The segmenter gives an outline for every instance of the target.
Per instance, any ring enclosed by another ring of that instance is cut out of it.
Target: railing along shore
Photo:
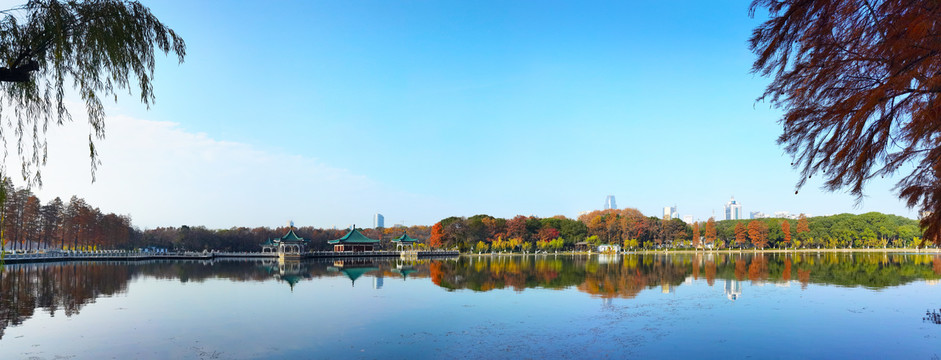
[[[66,251],[19,253],[6,253],[3,259],[4,263],[52,262],[57,261],[84,261],[107,260],[130,261],[164,259],[172,260],[176,259],[185,260],[205,260],[231,258],[278,258],[278,253],[270,252],[143,252],[119,250],[101,250],[97,251]],[[460,252],[453,250],[423,250],[421,251],[374,251],[352,252],[320,251],[313,251],[296,254],[301,258],[337,258],[360,257],[398,257],[403,255],[421,257],[458,256]]]

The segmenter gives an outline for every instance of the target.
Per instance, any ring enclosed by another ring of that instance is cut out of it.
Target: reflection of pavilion
[[[300,261],[286,261],[278,259],[278,270],[274,277],[279,280],[287,282],[293,292],[294,285],[302,280],[311,278],[310,274],[306,272]]]
[[[404,280],[402,281],[407,280],[408,275],[409,275],[418,271],[417,270],[413,268],[415,267],[400,264],[396,266],[396,268],[391,270],[392,272],[400,274]]]
[[[738,299],[742,293],[741,287],[741,283],[737,280],[727,279],[725,282],[724,292],[729,300],[734,301]]]
[[[327,267],[327,271],[340,272],[347,276],[351,281],[351,285],[355,287],[355,281],[360,277],[366,273],[379,270],[380,269],[369,261],[357,260],[338,260],[334,262],[333,266]]]

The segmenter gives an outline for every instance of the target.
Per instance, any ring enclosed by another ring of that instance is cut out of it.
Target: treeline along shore
[[[764,249],[777,248],[798,249],[802,248],[829,249],[894,248],[916,247],[921,244],[922,233],[917,220],[874,212],[859,215],[845,214],[809,218],[802,215],[797,219],[767,218],[762,219],[717,221],[713,219],[700,223],[688,224],[681,220],[645,216],[636,209],[629,208],[620,210],[600,210],[581,215],[577,220],[559,216],[541,218],[521,215],[510,219],[497,218],[487,215],[478,215],[470,217],[449,217],[433,225],[427,244],[433,247],[457,248],[465,252],[506,252],[557,251],[594,248],[603,244],[617,245],[626,250],[675,249]]]
[[[575,219],[559,216],[544,218],[521,215],[508,219],[481,214],[469,217],[448,217],[430,226],[359,229],[368,237],[380,240],[380,249],[393,249],[392,239],[405,233],[421,241],[420,247],[455,249],[465,252],[505,252],[566,251],[580,249],[594,249],[603,244],[617,245],[626,250],[761,249],[824,249],[911,248],[921,245],[922,232],[917,220],[874,212],[859,215],[847,214],[789,219],[773,218],[746,220],[707,221],[689,224],[677,219],[664,219],[644,215],[636,209],[629,208],[618,210],[599,210],[584,214]],[[48,249],[91,250],[117,249],[130,250],[153,247],[179,251],[213,250],[239,252],[257,252],[263,242],[287,233],[288,227],[234,227],[227,229],[211,229],[201,226],[162,227],[141,230],[132,225],[130,216],[104,212],[75,195],[66,203],[58,197],[44,204],[29,189],[15,188],[7,178],[2,184],[4,199],[1,209],[4,249],[29,252]],[[333,250],[326,241],[342,237],[349,229],[326,229],[303,226],[294,229],[297,235],[309,240],[308,249],[314,251]]]

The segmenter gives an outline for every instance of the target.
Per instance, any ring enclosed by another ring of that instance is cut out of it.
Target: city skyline
[[[771,208],[820,214],[876,211],[916,218],[891,190],[897,178],[873,179],[859,208],[853,195],[823,191],[816,176],[796,195],[794,186],[801,177],[777,143],[780,113],[756,100],[770,80],[750,72],[755,56],[747,49],[747,39],[766,14],[748,15],[749,0],[716,3],[620,2],[530,4],[493,2],[457,3],[299,3],[291,7],[261,7],[239,2],[153,2],[145,5],[188,41],[185,63],[158,55],[154,83],[156,102],[146,109],[133,93],[105,103],[107,137],[96,144],[101,164],[92,184],[88,156],[88,129],[80,96],[67,92],[75,121],[49,130],[48,164],[43,168],[43,187],[32,189],[45,201],[78,195],[108,211],[130,215],[139,227],[202,225],[213,228],[278,226],[291,217],[299,224],[330,228],[333,224],[371,223],[372,209],[381,209],[410,224],[431,224],[445,217],[484,214],[507,218],[518,215],[575,217],[578,212],[597,208],[605,194],[621,195],[621,205],[656,217],[665,204],[677,204],[680,213],[707,220],[730,193],[747,200],[749,209]],[[272,60],[264,53],[305,60],[271,68],[265,76],[241,79],[232,75]],[[9,144],[6,168],[19,187],[15,145]],[[729,141],[746,150],[734,156],[709,150]],[[245,41],[257,45],[256,51],[244,52]]]

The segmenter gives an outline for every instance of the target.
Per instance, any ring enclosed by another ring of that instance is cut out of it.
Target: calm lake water
[[[867,253],[804,253],[753,255],[683,255],[463,257],[455,260],[320,260],[280,265],[275,261],[187,261],[128,263],[75,262],[46,264],[6,265],[0,277],[0,359],[113,358],[265,359],[270,358],[720,358],[938,358],[941,354],[941,325],[924,320],[927,309],[941,309],[941,257],[934,255]]]

